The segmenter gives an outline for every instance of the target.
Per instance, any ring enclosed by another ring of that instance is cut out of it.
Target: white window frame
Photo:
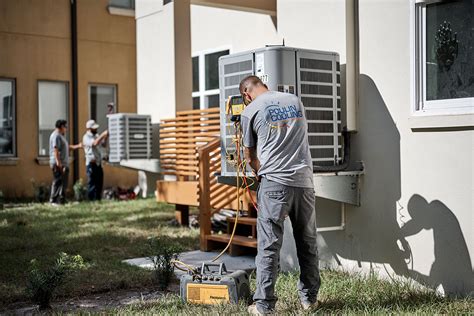
[[[49,153],[48,150],[45,154],[41,154],[40,149],[40,120],[39,116],[40,106],[40,83],[55,83],[64,84],[66,93],[66,117],[62,118],[58,117],[58,119],[63,119],[67,121],[67,125],[69,128],[70,124],[69,116],[70,114],[70,100],[69,81],[56,80],[42,79],[38,79],[37,82],[37,124],[38,122],[37,130],[37,145],[38,157],[48,157]],[[68,130],[65,137],[69,143],[70,140],[70,134]]]
[[[434,3],[445,2],[442,0],[414,0],[414,25],[412,29],[413,33],[414,47],[414,72],[415,79],[414,82],[415,86],[414,97],[414,105],[412,109],[412,116],[441,115],[474,114],[474,97],[454,99],[432,100],[426,100],[426,64],[425,60],[426,56],[426,6]]]
[[[12,97],[13,103],[12,101],[13,106],[12,110],[13,122],[12,128],[13,130],[12,137],[13,149],[13,153],[11,154],[4,154],[0,153],[0,159],[4,158],[8,158],[17,157],[16,131],[16,79],[12,78],[2,77],[0,77],[0,81],[10,82],[12,85]]]
[[[209,54],[215,53],[228,50],[230,55],[232,52],[230,45],[221,47],[195,52],[191,58],[198,57],[198,62],[199,68],[198,66],[199,82],[199,91],[192,92],[192,98],[199,97],[200,109],[207,109],[208,105],[206,102],[206,97],[211,95],[215,95],[220,93],[220,88],[208,90],[205,89],[206,76],[205,71],[205,56]]]

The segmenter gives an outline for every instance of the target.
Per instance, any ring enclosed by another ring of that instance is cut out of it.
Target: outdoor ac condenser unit
[[[296,94],[304,105],[308,126],[308,135],[313,166],[331,166],[338,165],[342,159],[341,118],[340,71],[339,54],[332,52],[317,51],[279,46],[271,46],[263,48],[219,57],[220,106],[221,134],[221,176],[236,176],[236,163],[228,159],[229,153],[236,152],[232,139],[235,133],[234,124],[230,119],[231,115],[226,112],[226,102],[229,96],[240,95],[239,84],[242,79],[250,75],[257,75],[272,90]]]
[[[123,160],[144,159],[151,159],[151,116],[147,115],[143,115],[122,113],[108,115],[109,147],[109,162],[114,163],[119,163]]]

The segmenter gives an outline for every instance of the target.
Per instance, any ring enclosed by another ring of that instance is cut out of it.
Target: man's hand
[[[93,143],[93,146],[98,146],[98,145],[102,144],[103,141],[107,139],[108,135],[108,130],[106,130],[100,134],[100,136],[95,139]]]
[[[258,176],[258,172],[260,168],[260,162],[257,156],[256,150],[254,146],[250,148],[244,147],[244,155],[246,160],[255,174],[256,178],[257,176],[257,181],[261,182],[260,181],[260,177]]]

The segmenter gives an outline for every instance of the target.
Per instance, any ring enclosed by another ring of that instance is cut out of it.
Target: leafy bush
[[[28,297],[30,297],[34,303],[39,304],[40,309],[49,309],[51,300],[52,299],[56,289],[66,281],[66,277],[72,272],[83,269],[87,266],[84,263],[83,258],[79,255],[71,256],[65,253],[60,253],[53,265],[41,270],[39,262],[34,258],[30,263],[28,283],[26,290]]]
[[[148,238],[148,257],[152,260],[153,264],[153,281],[158,284],[158,285],[161,290],[165,290],[168,286],[174,275],[174,266],[171,260],[177,260],[179,253],[183,252],[183,247],[174,243],[168,238],[161,237],[159,238]]]
[[[77,180],[73,187],[74,195],[74,199],[79,202],[86,200],[87,194],[87,189],[82,179],[78,179],[80,180]]]

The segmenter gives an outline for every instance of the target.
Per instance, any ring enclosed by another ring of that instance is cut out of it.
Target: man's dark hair
[[[67,126],[67,121],[62,119],[60,119],[56,121],[55,126],[55,127],[59,129],[60,128]]]
[[[246,77],[240,82],[239,89],[241,94],[243,95],[244,92],[247,92],[247,89],[251,86],[255,86],[260,85],[264,86],[268,88],[261,80],[260,78],[254,75],[251,75]]]

